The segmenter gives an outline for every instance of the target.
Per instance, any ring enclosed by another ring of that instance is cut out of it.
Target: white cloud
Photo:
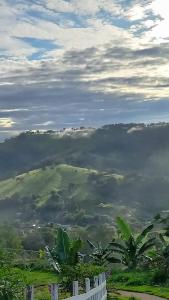
[[[52,121],[47,121],[43,123],[39,123],[35,125],[38,126],[44,126],[45,127],[50,125],[54,125],[54,122]]]
[[[153,28],[151,32],[152,36],[156,38],[156,39],[163,40],[166,38],[169,38],[169,2],[165,0],[154,0],[151,5],[151,8],[155,15],[158,15],[161,19],[158,20],[156,27]]]
[[[117,1],[107,0],[85,0],[87,1],[72,0],[68,2],[63,0],[56,0],[58,1],[52,0],[45,0],[46,7],[57,12],[62,12],[79,14],[84,15],[96,15],[99,11],[104,10],[110,12],[114,14],[119,14],[121,10],[122,12],[121,6]]]
[[[1,127],[4,128],[10,128],[16,123],[11,119],[13,118],[0,118],[0,129]]]
[[[65,94],[66,99],[75,92],[81,98],[83,93],[91,95],[97,93],[104,96],[117,94],[126,99],[133,97],[137,99],[138,95],[145,99],[165,98],[169,96],[168,88],[163,83],[168,77],[168,71],[169,65],[167,59],[163,53],[164,45],[161,46],[161,54],[157,55],[160,49],[151,56],[151,50],[148,57],[139,54],[139,50],[153,49],[159,45],[159,40],[168,37],[169,17],[168,13],[169,9],[166,0],[134,1],[132,5],[121,5],[125,1],[107,0],[88,0],[84,1],[74,0],[69,1],[57,0],[44,0],[31,4],[23,0],[11,5],[6,1],[2,0],[0,24],[1,29],[0,38],[3,42],[1,46],[1,54],[8,56],[0,60],[0,74],[2,93],[12,95],[32,90],[36,94],[35,98],[48,98],[48,94]],[[39,60],[30,61],[29,56],[37,52],[39,48],[30,45],[24,38],[29,38],[49,40],[56,45],[56,49],[44,51]],[[52,125],[46,116],[44,122],[35,122],[41,126]],[[9,124],[14,125],[3,118],[0,124]],[[140,82],[136,81],[138,76],[144,79]],[[4,109],[3,113],[13,113]],[[132,50],[138,50],[137,55]],[[90,48],[94,49],[92,54]],[[103,106],[102,111],[106,111]],[[14,112],[19,114],[19,110]],[[162,89],[160,85],[164,85]]]

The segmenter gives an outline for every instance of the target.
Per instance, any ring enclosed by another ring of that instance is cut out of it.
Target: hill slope
[[[118,124],[105,126],[99,129],[83,129],[58,132],[34,133],[23,133],[17,137],[0,144],[0,214],[1,220],[12,217],[24,220],[33,220],[52,221],[67,224],[76,224],[111,223],[114,215],[122,213],[134,218],[148,218],[162,210],[168,210],[169,190],[169,124],[153,124],[147,126],[143,124]]]
[[[22,217],[24,219],[34,218],[57,221],[59,222],[78,223],[77,218],[77,214],[81,212],[82,223],[85,223],[85,218],[89,218],[91,222],[95,222],[94,219],[99,211],[104,208],[104,204],[101,202],[106,202],[107,197],[104,197],[103,192],[101,192],[105,185],[111,189],[111,196],[109,190],[106,194],[110,196],[109,202],[113,202],[115,200],[113,191],[124,178],[122,175],[101,173],[95,170],[70,166],[62,164],[61,165],[45,167],[41,169],[37,169],[9,179],[0,182],[0,201],[1,215],[4,215],[4,211],[9,207],[13,207],[13,216],[19,213]],[[99,191],[99,185],[100,187],[100,194]]]
[[[59,165],[54,165],[34,170],[0,182],[0,213],[1,221],[10,217],[24,221],[29,221],[38,220],[41,222],[57,222],[55,223],[82,225],[106,223],[111,224],[114,217],[120,214],[125,215],[132,220],[148,218],[162,209],[167,209],[168,205],[169,182],[169,178],[155,178],[132,175],[125,175],[103,172],[92,169],[82,168],[63,164]]]
[[[145,175],[158,176],[169,176],[169,124],[158,124],[146,126],[143,124],[119,124],[115,125],[108,125],[96,130],[86,129],[76,130],[61,132],[33,133],[23,133],[17,137],[0,144],[0,179],[9,178],[37,168],[55,163],[60,164],[62,163],[90,169],[91,168],[102,171],[126,173],[134,172]]]

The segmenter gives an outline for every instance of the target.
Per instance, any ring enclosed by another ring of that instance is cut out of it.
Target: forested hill
[[[143,124],[120,124],[105,126],[99,129],[86,128],[67,130],[57,132],[49,131],[44,133],[38,132],[31,132],[23,133],[0,144],[0,216],[1,220],[8,218],[33,221],[33,220],[50,221],[67,224],[79,225],[96,224],[112,224],[112,218],[121,213],[132,220],[149,218],[162,210],[169,210],[169,124],[154,124],[147,126]]]
[[[116,125],[108,125],[96,130],[83,128],[79,130],[64,131],[59,133],[49,131],[46,133],[33,133],[31,132],[23,133],[0,144],[0,178],[2,179],[17,175],[26,171],[52,164],[57,164],[64,163],[80,167],[93,168],[97,170],[113,172],[119,171],[123,173],[135,172],[143,175],[160,176],[169,176],[169,124],[154,124],[147,126],[140,124],[120,124]]]

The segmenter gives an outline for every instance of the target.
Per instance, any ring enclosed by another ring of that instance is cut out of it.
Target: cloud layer
[[[139,122],[169,121],[167,110],[169,106],[169,82],[168,78],[169,58],[169,32],[167,28],[169,21],[169,4],[166,4],[166,0],[144,0],[140,1],[134,0],[90,0],[82,1],[74,0],[70,1],[56,0],[26,1],[1,0],[0,7],[0,38],[2,42],[0,48],[0,127],[1,135],[5,136],[27,129],[55,129],[63,127],[84,126],[98,126],[105,123],[138,121]]]

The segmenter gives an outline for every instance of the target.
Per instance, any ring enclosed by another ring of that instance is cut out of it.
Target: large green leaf
[[[164,238],[162,234],[160,232],[159,237],[159,238],[162,243],[162,244],[166,246],[167,244],[167,243]]]
[[[112,247],[115,248],[113,247],[126,251],[125,245],[124,247],[122,244],[121,244],[117,242],[110,242],[109,244],[109,248],[112,249],[111,247]]]
[[[87,240],[88,245],[89,245],[92,250],[98,248],[89,240]]]
[[[121,263],[121,260],[117,258],[113,257],[108,257],[107,260],[109,263]]]
[[[70,240],[68,234],[61,228],[58,229],[57,240],[56,255],[57,255],[59,263],[64,264],[66,264],[68,261],[70,249]]]
[[[132,231],[130,225],[126,222],[125,221],[125,220],[120,217],[117,217],[117,225],[122,237],[124,240],[128,240],[130,239],[132,235]]]
[[[82,246],[82,242],[79,238],[79,240],[76,240],[72,241],[69,254],[68,264],[72,265],[76,265],[74,264],[78,263],[79,258],[78,253],[81,250]]]
[[[136,239],[136,244],[139,245],[147,235],[153,228],[154,227],[152,223],[151,225],[150,225],[143,230],[141,234],[140,233]]]
[[[111,251],[113,253],[123,254],[122,255],[126,252],[125,251],[127,251],[128,250],[123,251],[125,250],[123,250],[116,248],[112,248]]]
[[[143,254],[148,250],[152,248],[155,244],[155,242],[156,238],[152,238],[150,239],[144,243],[138,251],[137,256],[139,256]]]

